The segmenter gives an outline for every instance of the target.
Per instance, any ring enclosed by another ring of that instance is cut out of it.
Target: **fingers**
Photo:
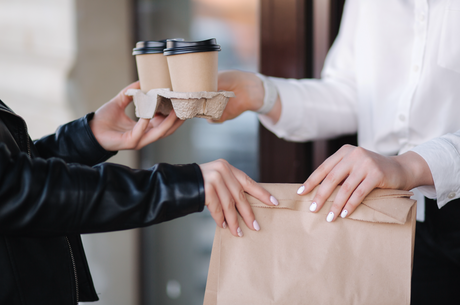
[[[218,76],[218,91],[233,91],[235,87],[235,79],[237,79],[237,78],[236,74],[240,72],[238,71],[225,70],[223,71],[219,71]]]
[[[251,229],[256,230],[260,228],[258,224],[255,219],[252,209],[244,193],[244,189],[237,178],[234,175],[232,170],[233,168],[227,161],[223,160],[214,161],[216,169],[222,174],[223,183],[220,184],[221,190],[227,189],[237,209],[245,223],[247,227]],[[224,213],[227,219],[227,223],[230,227],[231,220],[228,219],[224,207]],[[233,217],[233,213],[231,216]]]
[[[238,222],[238,214],[236,210],[235,200],[233,198],[225,183],[223,176],[225,173],[215,168],[214,164],[208,163],[200,166],[202,170],[203,177],[205,184],[205,204],[206,204],[218,226],[224,228],[224,224],[225,222],[233,236],[242,236],[242,232]],[[216,213],[221,208],[223,220],[218,213]]]
[[[363,148],[345,145],[338,151],[319,166],[299,189],[297,193],[303,195],[310,192],[317,186],[319,186],[310,206],[310,211],[315,212],[319,211],[323,206],[326,201],[332,194],[338,185],[342,185],[335,197],[334,201],[326,218],[327,222],[332,222],[340,216],[344,218],[350,215],[371,191],[375,188],[384,185],[386,177],[383,173],[382,169],[392,165],[388,163],[388,158],[379,155],[368,151]]]
[[[224,177],[221,174],[220,177],[214,181],[218,182],[213,185],[218,195],[219,201],[222,208],[225,219],[230,231],[234,236],[238,236],[242,237],[243,234],[238,222],[238,212],[241,206],[237,209],[238,204],[233,195],[225,183]],[[253,214],[251,218],[254,218]],[[250,227],[252,227],[252,223]]]
[[[227,225],[225,221],[225,218],[221,204],[214,204],[219,202],[219,199],[216,192],[215,191],[213,187],[206,192],[206,200],[205,204],[208,208],[212,217],[215,221],[218,226],[226,230],[227,226]]]
[[[265,189],[253,180],[242,171],[232,166],[231,169],[234,175],[237,179],[243,188],[245,192],[246,192],[267,205],[275,206],[279,205],[278,200],[273,196]]]
[[[175,123],[174,124],[167,132],[164,136],[165,137],[167,137],[174,133],[185,121],[184,120],[176,119]]]
[[[357,207],[362,203],[364,199],[376,186],[376,181],[372,181],[372,179],[367,179],[363,181],[362,181],[353,192],[351,196],[346,203],[340,215],[342,218],[346,218],[349,215],[354,212]]]
[[[260,186],[241,171],[233,167],[226,160],[217,160],[212,162],[200,165],[205,183],[206,203],[210,210],[217,211],[216,205],[221,205],[225,222],[234,236],[243,236],[243,232],[238,224],[238,213],[240,214],[247,227],[256,231],[261,229],[255,217],[251,207],[246,197],[245,192],[249,193],[263,202],[268,205],[278,205],[276,199],[267,191]],[[220,214],[215,213],[213,217],[218,225],[222,228]]]
[[[350,167],[348,163],[336,165],[329,173],[320,185],[313,199],[310,209],[312,212],[316,212],[320,210],[326,201],[332,194],[339,184],[347,177],[350,172]],[[330,211],[334,213],[329,215],[328,222],[332,217],[334,220],[337,215],[337,211]]]
[[[343,159],[347,150],[348,149],[341,149],[327,159],[314,171],[303,185],[298,189],[297,193],[300,195],[306,194],[312,191],[315,187],[319,185],[319,187],[310,207],[310,212],[318,212],[335,189],[347,176],[350,170],[349,166],[347,166],[347,163],[338,165]],[[337,212],[331,212],[334,214],[328,215],[328,220],[336,218]]]
[[[345,145],[335,153],[324,161],[310,176],[301,187],[299,188],[298,193],[300,195],[306,194],[310,192],[325,179],[335,166],[340,162],[341,162],[346,155],[349,151],[349,147],[351,148],[353,146]]]
[[[149,119],[146,119],[140,118],[136,124],[134,126],[131,132],[130,138],[133,143],[133,147],[137,146],[137,144],[141,138],[148,127],[149,123]]]
[[[139,140],[136,149],[139,149],[162,138],[166,137],[170,135],[176,131],[184,122],[176,117],[174,111],[170,111],[172,112],[165,118],[156,116],[151,120],[151,124],[150,129],[145,132]]]

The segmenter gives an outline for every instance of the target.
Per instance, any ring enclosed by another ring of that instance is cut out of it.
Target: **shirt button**
[[[448,194],[448,198],[451,199],[453,199],[456,195],[456,193],[454,192],[452,192]]]
[[[414,65],[413,67],[413,71],[416,72],[418,72],[419,68],[419,66],[418,65]]]
[[[399,116],[399,120],[403,122],[405,121],[405,115],[401,114]]]
[[[422,13],[419,18],[420,22],[424,22],[425,20],[426,19],[424,14]]]

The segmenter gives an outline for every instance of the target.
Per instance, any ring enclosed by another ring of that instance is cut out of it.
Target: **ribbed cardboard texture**
[[[395,305],[410,304],[410,294],[416,211],[416,202],[410,199],[412,193],[404,191],[375,189],[358,207],[355,212],[345,219],[339,218],[333,223],[326,222],[326,217],[339,188],[334,193],[318,213],[309,212],[309,207],[317,189],[304,196],[297,195],[296,191],[300,185],[290,184],[262,184],[281,204],[276,207],[269,207],[251,196],[247,196],[261,229],[258,233],[248,229],[240,217],[239,222],[244,234],[242,238],[234,237],[228,230],[217,227],[212,252],[204,303],[204,305],[262,305],[269,304],[290,305],[294,304],[337,305],[349,304],[360,305]]]
[[[222,114],[230,97],[236,96],[233,92],[222,91],[218,92],[176,92],[165,89],[155,89],[145,93],[137,89],[129,89],[125,94],[133,97],[136,110],[136,116],[142,118],[152,118],[156,112],[160,112],[164,115],[168,115],[172,108],[179,119],[184,120],[196,117],[215,119],[219,120]]]

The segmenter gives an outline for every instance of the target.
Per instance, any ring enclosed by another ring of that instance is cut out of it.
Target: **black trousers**
[[[460,199],[450,202],[439,210],[435,200],[426,199],[425,222],[417,222],[416,229],[414,260],[412,278],[411,305],[441,305],[460,304]]]

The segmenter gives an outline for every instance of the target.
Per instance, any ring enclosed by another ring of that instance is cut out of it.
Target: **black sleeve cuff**
[[[46,158],[56,157],[62,159],[69,163],[79,163],[92,166],[105,161],[116,154],[117,152],[106,151],[98,142],[94,136],[89,125],[89,121],[93,118],[94,113],[89,113],[86,116],[63,125],[58,128],[55,134],[44,137],[34,142],[41,158]]]

